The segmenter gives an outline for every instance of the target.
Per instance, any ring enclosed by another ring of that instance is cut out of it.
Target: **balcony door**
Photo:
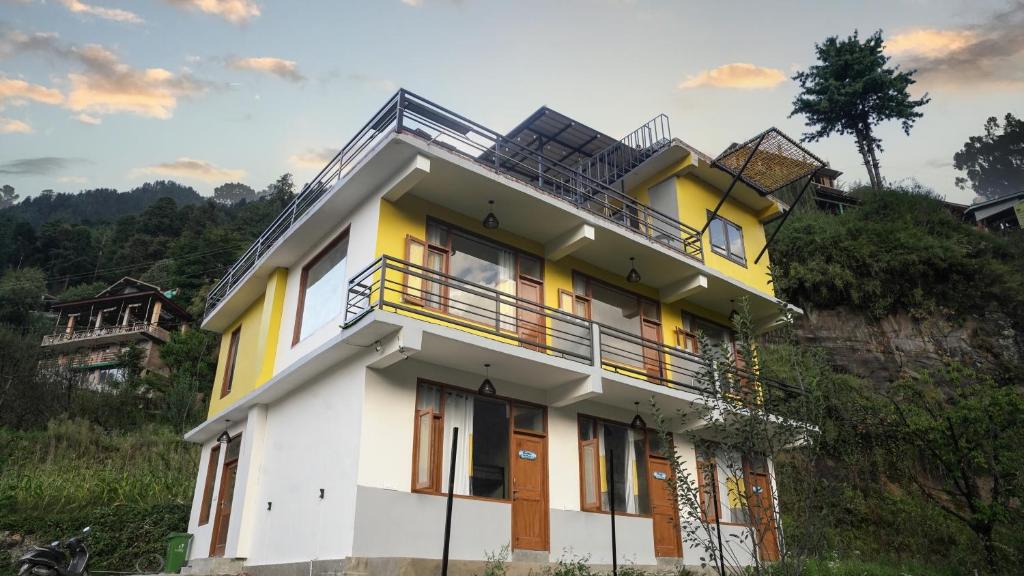
[[[602,325],[602,363],[611,368],[644,373],[653,379],[663,376],[663,362],[661,350],[661,335],[662,329],[659,306],[655,301],[600,281],[580,273],[574,273],[573,283],[574,291],[578,298],[585,299],[585,305],[577,307],[587,313],[589,319]]]

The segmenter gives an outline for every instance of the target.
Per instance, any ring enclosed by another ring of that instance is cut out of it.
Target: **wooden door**
[[[546,460],[545,438],[517,432],[513,434],[512,459],[512,549],[548,550],[547,458]]]
[[[775,519],[774,502],[770,479],[764,459],[754,457],[747,467],[748,493],[747,497],[752,521],[756,530],[758,547],[760,559],[764,561],[777,561],[780,556],[780,551]],[[764,463],[759,466],[756,462]]]
[[[662,375],[662,359],[660,350],[657,346],[661,341],[661,325],[653,321],[647,319],[643,319],[641,325],[641,336],[645,341],[643,350],[644,368],[648,375],[659,379]]]
[[[231,514],[238,460],[225,463],[223,467],[216,515],[214,523],[211,541],[210,557],[220,557],[224,555]]]
[[[649,480],[652,518],[654,527],[654,543],[656,557],[678,558],[682,557],[680,539],[681,535],[677,508],[670,481],[672,474],[671,468],[667,460],[653,458],[649,459],[649,469],[651,476]]]
[[[518,308],[517,316],[518,334],[521,339],[528,342],[545,343],[545,318],[538,309]],[[524,276],[520,276],[518,286],[518,296],[523,300],[539,304],[543,303],[542,283]],[[540,347],[523,344],[529,348],[540,351]]]

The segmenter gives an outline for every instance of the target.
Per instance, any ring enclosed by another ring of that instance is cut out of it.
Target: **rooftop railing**
[[[582,173],[597,181],[610,186],[671,143],[671,133],[668,116],[660,114],[620,140],[610,145],[590,158],[581,160],[577,169]]]
[[[698,230],[652,208],[575,168],[549,158],[473,121],[405,90],[399,90],[357,133],[309,184],[305,186],[275,220],[231,267],[209,293],[206,308],[207,315],[234,289],[292,226],[391,134],[401,133],[417,136],[506,176],[525,182],[539,190],[614,224],[645,236],[648,240],[698,261],[703,261],[702,244]],[[629,141],[646,142],[649,137],[639,135]]]

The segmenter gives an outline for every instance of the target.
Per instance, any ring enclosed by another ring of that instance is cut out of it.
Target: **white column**
[[[233,505],[232,524],[229,528],[225,557],[246,558],[250,555],[256,525],[265,507],[265,503],[257,502],[260,492],[259,488],[263,466],[267,416],[267,405],[255,405],[249,409],[239,457],[239,465]]]

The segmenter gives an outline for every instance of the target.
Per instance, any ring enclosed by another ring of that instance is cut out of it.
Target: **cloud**
[[[290,156],[289,161],[293,166],[304,168],[314,168],[319,169],[323,167],[334,158],[338,151],[337,147],[324,147],[317,149],[308,149],[301,153]]]
[[[917,28],[898,33],[885,42],[886,51],[900,64],[918,71],[917,79],[926,86],[940,86],[954,88],[975,89],[980,86],[1017,88],[1024,87],[1024,22],[1024,0],[1013,0],[1007,9],[991,15],[978,24],[961,28],[945,29]]]
[[[27,134],[32,133],[35,131],[31,126],[24,122],[19,120],[2,117],[0,117],[0,134]]]
[[[126,10],[100,7],[87,4],[79,0],[59,0],[71,13],[91,15],[102,19],[120,22],[136,24],[143,23],[143,20],[136,14]]]
[[[92,125],[98,125],[102,122],[101,118],[84,113],[81,113],[77,115],[76,114],[75,119],[82,123]]]
[[[246,171],[239,169],[230,169],[219,167],[209,162],[185,157],[181,157],[172,162],[162,163],[138,169],[140,173],[199,180],[207,182],[218,182],[240,180],[246,176]]]
[[[0,174],[15,175],[50,175],[62,171],[71,166],[86,161],[79,158],[57,157],[32,157],[30,158],[22,158],[0,163]]]
[[[228,67],[240,70],[247,70],[271,74],[292,82],[301,82],[306,79],[299,71],[295,61],[271,57],[250,57],[248,58],[231,58],[227,63]]]
[[[413,7],[417,7],[422,5],[422,0],[401,0],[401,3],[405,5]]]
[[[53,105],[61,104],[64,100],[64,96],[58,90],[27,82],[23,80],[10,78],[0,75],[0,109],[9,104],[18,105],[30,101]]]
[[[57,178],[57,182],[62,183],[69,183],[82,184],[87,183],[89,179],[83,176],[62,176]]]
[[[166,119],[171,117],[179,98],[203,93],[210,86],[187,73],[175,74],[163,68],[134,68],[122,62],[116,54],[98,43],[79,46],[62,44],[56,35],[40,33],[26,34],[19,31],[7,31],[0,39],[0,55],[32,52],[74,63],[81,67],[79,71],[68,73],[67,78],[70,87],[62,104],[70,110],[95,116],[104,114],[127,113],[153,118]],[[54,98],[51,104],[61,103]]]
[[[893,36],[885,41],[885,50],[895,56],[921,56],[929,58],[943,57],[960,50],[976,42],[978,38],[975,32],[968,30],[945,30],[920,28],[907,31]]]
[[[230,22],[237,24],[244,23],[250,19],[259,16],[261,12],[259,7],[253,0],[165,0],[171,4],[184,9],[197,10],[202,12],[219,16]]]
[[[762,89],[775,87],[788,79],[786,75],[782,70],[757,66],[747,63],[732,63],[689,76],[679,84],[679,89],[688,89],[702,87],[709,87],[752,90],[753,89]]]

